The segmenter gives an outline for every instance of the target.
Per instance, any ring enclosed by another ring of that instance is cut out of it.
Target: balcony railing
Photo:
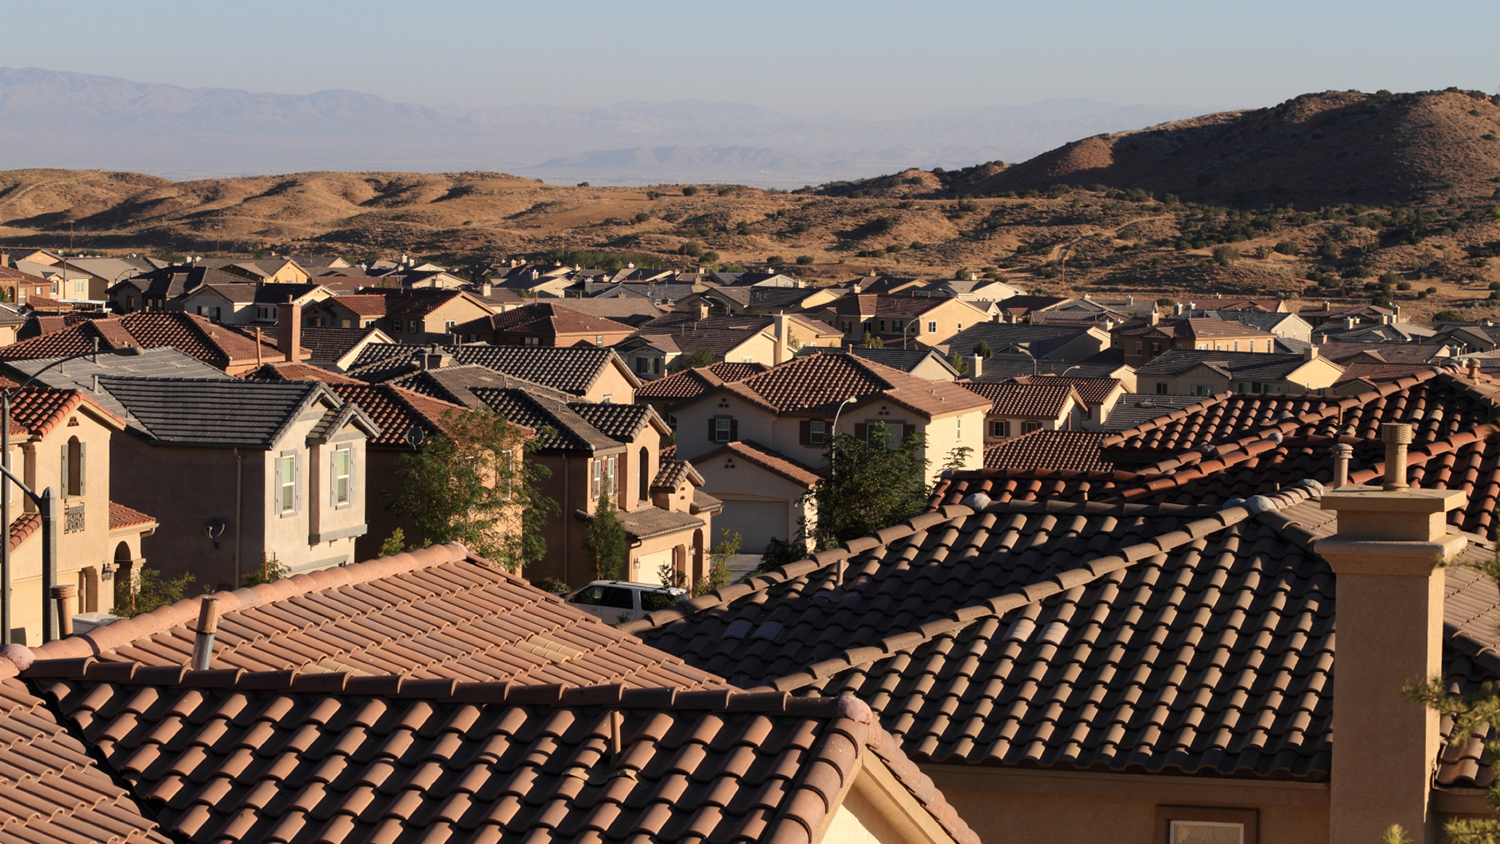
[[[64,533],[70,533],[84,532],[85,528],[85,509],[83,503],[66,507],[64,513]]]

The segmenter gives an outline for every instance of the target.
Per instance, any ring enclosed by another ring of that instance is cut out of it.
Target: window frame
[[[354,491],[355,457],[352,443],[335,446],[331,453],[330,494],[332,506],[336,509],[348,508],[354,504]],[[342,474],[340,472],[339,460],[342,455],[345,461]],[[342,496],[340,494],[340,481],[343,485]]]
[[[277,514],[281,517],[295,516],[300,508],[299,482],[300,468],[300,455],[296,450],[280,452],[276,458],[277,462],[275,471],[276,487],[276,496],[274,503]],[[289,464],[291,469],[289,479],[286,470]]]
[[[713,442],[718,443],[727,443],[732,441],[732,437],[733,417],[718,416],[714,418],[714,435]]]
[[[827,433],[828,423],[824,420],[809,420],[808,426],[808,444],[812,446],[823,446],[827,444]]]
[[[1241,844],[1259,844],[1258,833],[1258,809],[1167,805],[1157,805],[1155,813],[1156,841],[1162,844],[1175,844],[1175,823],[1202,823],[1218,825],[1238,825],[1241,831]]]
[[[932,334],[937,332],[937,321],[928,320],[928,333]]]

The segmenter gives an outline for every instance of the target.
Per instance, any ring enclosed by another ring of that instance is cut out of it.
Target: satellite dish
[[[210,539],[216,539],[223,535],[228,525],[227,521],[221,517],[213,517],[208,519],[205,525],[205,531]]]
[[[425,433],[419,426],[412,426],[406,431],[404,439],[408,444],[414,448],[418,447],[425,439]]]

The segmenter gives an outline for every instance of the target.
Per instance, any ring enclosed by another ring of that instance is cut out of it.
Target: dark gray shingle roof
[[[254,448],[273,448],[306,406],[325,396],[336,406],[341,402],[322,384],[303,382],[252,382],[233,379],[219,381],[108,376],[100,379],[101,386],[127,410],[131,428],[156,442],[175,445],[231,446]]]

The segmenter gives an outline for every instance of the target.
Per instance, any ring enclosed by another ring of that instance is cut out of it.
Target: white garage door
[[[669,548],[654,553],[643,555],[636,560],[636,570],[631,576],[634,581],[654,584],[660,582],[659,569],[662,564],[670,564],[673,559],[673,549]]]
[[[718,543],[724,529],[741,535],[740,554],[760,554],[764,551],[767,541],[772,538],[787,539],[789,502],[781,501],[750,501],[721,497],[723,508],[721,512],[713,516],[712,527],[714,536],[710,542],[710,546]]]

